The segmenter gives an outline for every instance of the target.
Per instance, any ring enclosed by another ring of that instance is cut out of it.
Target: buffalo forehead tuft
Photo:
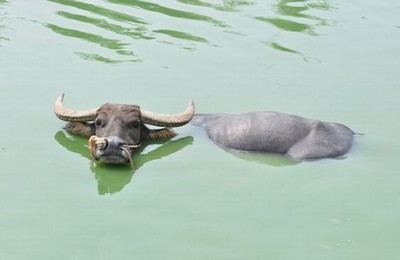
[[[138,117],[138,119],[141,115],[141,113],[140,106],[134,105],[122,105],[106,103],[98,109],[97,114],[115,115],[116,116],[117,115],[125,119],[126,119],[134,117]]]

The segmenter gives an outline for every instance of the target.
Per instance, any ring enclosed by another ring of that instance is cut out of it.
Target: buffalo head
[[[178,127],[186,124],[193,118],[195,110],[194,103],[190,102],[188,108],[183,112],[179,114],[159,114],[141,110],[139,106],[134,105],[106,104],[94,109],[86,110],[75,110],[63,106],[64,93],[56,99],[54,106],[54,112],[59,119],[69,122],[65,129],[71,133],[89,137],[89,147],[92,155],[95,160],[108,164],[120,164],[132,162],[132,156],[135,149],[139,147],[142,141],[151,139],[168,138],[175,136],[175,133],[168,128],[173,127]],[[147,128],[145,124],[164,127],[156,130]]]

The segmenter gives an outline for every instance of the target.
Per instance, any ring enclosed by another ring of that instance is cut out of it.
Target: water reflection
[[[198,31],[192,29],[195,21],[197,26],[213,26],[221,29],[220,34],[228,33],[240,36],[246,36],[246,32],[241,32],[230,26],[226,22],[207,14],[192,11],[184,10],[169,6],[165,3],[148,0],[106,0],[98,4],[88,3],[84,0],[47,0],[50,2],[58,4],[62,9],[55,12],[58,16],[70,22],[77,23],[73,28],[67,27],[64,23],[58,24],[52,21],[45,24],[49,29],[58,34],[95,44],[113,53],[106,57],[98,53],[88,53],[78,50],[74,52],[83,59],[97,61],[105,63],[134,62],[141,62],[142,60],[135,50],[135,41],[150,41],[156,44],[164,44],[173,45],[186,50],[195,50],[197,44],[206,44],[212,46],[222,46],[209,39],[214,34],[198,35]],[[328,11],[333,9],[329,2],[322,0],[316,3],[309,0],[278,0],[272,7],[275,15],[269,16],[265,15],[250,17],[250,22],[267,23],[285,33],[295,33],[308,36],[318,36],[317,27],[330,25],[332,21],[320,17],[318,10]],[[219,3],[201,0],[176,0],[182,5],[190,7],[201,7],[213,9],[212,13],[219,12],[239,12],[241,7],[251,7],[255,3],[245,0],[224,0]],[[302,56],[305,61],[309,61],[302,52],[277,39],[277,33],[272,38],[263,42],[267,46],[278,51]],[[154,14],[162,17],[163,22],[151,20]],[[185,25],[186,21],[191,22],[184,28],[190,28],[185,31],[180,25]],[[245,17],[237,15],[237,19],[249,19],[248,15]],[[167,37],[172,40],[166,40],[162,37]],[[204,28],[206,32],[211,28]],[[178,22],[179,26],[174,26]],[[92,30],[94,26],[96,30]]]
[[[0,0],[0,33],[2,29],[6,27],[3,25],[2,25],[4,18],[5,20],[5,15],[2,11],[3,8],[2,5],[7,3],[7,1],[5,0]],[[0,47],[2,47],[2,46],[1,42],[4,41],[9,41],[9,39],[1,35],[0,36]]]
[[[0,10],[3,9],[2,5],[8,2],[6,1],[8,0],[0,0]]]
[[[77,9],[81,10],[94,14],[109,18],[109,19],[117,21],[131,24],[135,24],[142,25],[147,24],[146,22],[141,19],[137,17],[109,9],[92,4],[82,2],[73,0],[49,0],[47,1],[52,2],[60,4],[66,6],[73,7]]]
[[[260,21],[268,22],[278,28],[290,32],[295,32],[306,33],[315,36],[319,35],[314,31],[317,26],[328,25],[329,21],[318,16],[305,14],[304,12],[308,11],[312,11],[313,9],[330,10],[332,9],[331,5],[325,1],[318,3],[311,3],[307,0],[280,0],[275,6],[275,10],[278,15],[286,16],[282,18],[273,17],[275,18],[265,17],[259,16],[254,18]]]
[[[108,22],[104,19],[94,18],[82,15],[75,14],[68,12],[60,11],[56,14],[65,18],[85,23],[91,24],[103,29],[122,35],[137,39],[151,40],[155,37],[146,34],[146,32],[142,25],[135,28],[129,28],[114,24]]]
[[[106,31],[130,38],[123,41],[118,38],[113,40],[110,36],[105,37],[101,34],[74,28],[67,28],[63,25],[52,23],[47,23],[44,25],[53,31],[61,35],[93,43],[112,51],[119,55],[124,55],[120,58],[115,58],[105,57],[97,53],[93,54],[78,51],[74,52],[80,57],[87,60],[92,60],[107,63],[132,62],[139,62],[143,60],[137,58],[133,50],[129,50],[132,46],[132,40],[156,40],[158,35],[164,35],[185,42],[208,43],[208,40],[203,37],[197,36],[191,33],[169,28],[154,29],[150,29],[151,23],[142,18],[129,14],[133,9],[123,13],[104,7],[75,0],[47,0],[50,2],[56,3],[67,8],[66,10],[60,10],[55,13],[62,18],[96,27]],[[147,12],[155,12],[169,17],[209,23],[221,27],[225,27],[224,23],[208,16],[166,7],[162,5],[144,1],[140,1],[108,0],[109,3],[116,6],[120,5],[143,10],[142,14],[144,18]],[[194,46],[185,47],[184,45],[183,49],[192,50]],[[164,41],[157,41],[157,43],[171,43]]]
[[[330,3],[326,1],[321,1],[317,3],[312,3],[308,0],[279,0],[274,7],[275,13],[279,16],[284,16],[282,17],[274,17],[256,16],[255,19],[259,21],[266,22],[285,32],[300,33],[312,36],[316,36],[320,35],[316,31],[317,27],[329,25],[332,21],[318,17],[320,16],[306,14],[306,12],[310,12],[316,9],[326,11],[333,9]],[[266,44],[274,49],[284,52],[303,55],[301,52],[285,46],[275,41],[267,41]]]
[[[296,54],[300,54],[301,56],[301,53],[297,51],[283,46],[278,43],[274,42],[265,42],[265,44],[273,48],[274,49],[284,52]]]
[[[84,40],[85,41],[92,42],[98,44],[103,47],[113,50],[114,50],[118,53],[124,55],[133,55],[133,53],[129,51],[124,50],[124,46],[128,45],[117,40],[106,38],[100,35],[93,34],[84,32],[78,30],[70,29],[62,27],[52,24],[47,24],[46,26],[55,32],[60,34],[66,36],[72,37]]]
[[[221,11],[232,12],[237,12],[239,7],[253,5],[253,2],[249,1],[241,0],[226,0],[220,1],[223,3],[217,4],[211,3],[199,0],[176,0],[179,2],[190,5],[197,6],[206,7]]]
[[[4,4],[7,3],[7,0],[0,0],[0,5],[0,10],[4,8],[1,6],[2,5]]]
[[[302,23],[289,20],[285,19],[277,18],[257,17],[256,18],[257,20],[264,21],[269,23],[275,26],[280,29],[287,31],[294,32],[306,32],[310,34],[315,35],[315,34],[313,30],[313,26]]]
[[[224,149],[227,151],[232,154],[238,158],[239,158],[246,161],[254,162],[271,166],[279,167],[286,166],[293,166],[298,164],[302,162],[291,160],[284,156],[283,155],[275,154],[260,153],[254,152],[241,151],[232,149]]]
[[[97,167],[92,164],[91,169],[94,174],[95,172],[95,178],[98,184],[98,194],[101,195],[113,194],[121,191],[126,185],[130,183],[133,176],[133,172],[130,166],[127,165],[114,167],[108,166]]]
[[[111,23],[105,19],[66,11],[58,11],[57,15],[72,21],[88,24],[118,34],[136,39],[152,39],[152,37],[145,34],[144,28],[142,27],[148,23],[137,17],[91,4],[73,0],[47,0],[67,7],[72,7],[79,11],[103,17],[114,21],[128,24],[130,28]],[[141,61],[136,56],[133,51],[127,49],[130,43],[115,39],[114,39],[90,32],[69,28],[52,23],[47,23],[45,26],[52,30],[52,31],[61,35],[78,39],[88,42],[97,44],[102,47],[115,52],[117,54],[123,56],[120,58],[108,58],[98,54],[91,54],[77,51],[76,54],[80,57],[87,60],[92,60],[107,63],[132,62],[137,62]]]
[[[181,19],[187,19],[191,20],[211,23],[217,26],[225,27],[226,26],[224,22],[215,19],[211,17],[205,15],[201,15],[196,13],[184,11],[163,6],[164,5],[157,4],[150,2],[139,0],[106,0],[109,2],[113,3],[142,9],[147,11],[154,12],[168,16]]]
[[[95,174],[95,178],[98,183],[98,192],[100,195],[111,194],[121,191],[131,180],[135,170],[141,168],[144,164],[154,160],[158,160],[177,152],[192,144],[193,142],[193,137],[188,136],[177,139],[169,140],[165,142],[157,141],[144,143],[140,149],[136,152],[134,158],[136,169],[132,170],[130,166],[126,165],[114,167],[116,166],[99,165],[93,162],[90,167],[91,171]],[[71,152],[76,153],[90,160],[91,159],[87,145],[87,139],[82,137],[68,134],[63,131],[58,131],[54,137],[57,142]],[[153,145],[157,145],[157,147],[149,152],[143,153],[145,148]]]
[[[207,43],[207,40],[204,38],[192,35],[191,34],[173,30],[169,30],[165,29],[163,30],[154,30],[154,32],[167,35],[174,38],[179,39],[181,39],[191,41]]]
[[[108,38],[95,34],[83,32],[78,30],[61,27],[54,24],[47,24],[46,27],[59,34],[65,36],[80,39],[89,42],[97,44],[102,47],[112,50],[121,55],[128,56],[130,59],[115,59],[107,58],[98,54],[89,54],[81,52],[74,52],[79,56],[84,59],[98,61],[106,63],[116,63],[129,61],[132,62],[140,62],[140,59],[136,58],[134,53],[125,49],[126,43],[121,42],[121,41]]]

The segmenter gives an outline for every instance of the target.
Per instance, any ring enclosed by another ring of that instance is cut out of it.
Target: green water
[[[399,169],[400,93],[400,2],[393,0],[382,1],[232,0],[40,0],[34,1],[0,0],[0,105],[2,113],[0,127],[0,259],[391,259],[400,259],[400,173]],[[346,159],[293,163],[282,157],[226,151],[210,142],[203,131],[190,125],[176,129],[178,136],[167,142],[148,143],[134,159],[138,169],[133,172],[127,167],[100,167],[91,162],[85,139],[69,135],[62,130],[63,124],[53,115],[52,104],[61,92],[66,92],[65,105],[80,109],[93,108],[107,102],[138,104],[144,109],[164,113],[174,113],[183,110],[190,99],[194,99],[199,113],[269,110],[291,113],[312,118],[343,123],[364,136],[356,136],[354,146]]]

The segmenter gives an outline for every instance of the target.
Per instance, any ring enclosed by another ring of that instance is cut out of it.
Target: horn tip
[[[62,102],[64,98],[65,94],[63,91],[58,97],[57,100],[61,101]]]
[[[192,114],[192,119],[194,115],[196,110],[195,104],[193,100],[190,101],[190,106],[191,106],[193,111]]]
[[[195,104],[193,100],[190,100],[189,103],[189,105],[187,106],[195,108]]]

